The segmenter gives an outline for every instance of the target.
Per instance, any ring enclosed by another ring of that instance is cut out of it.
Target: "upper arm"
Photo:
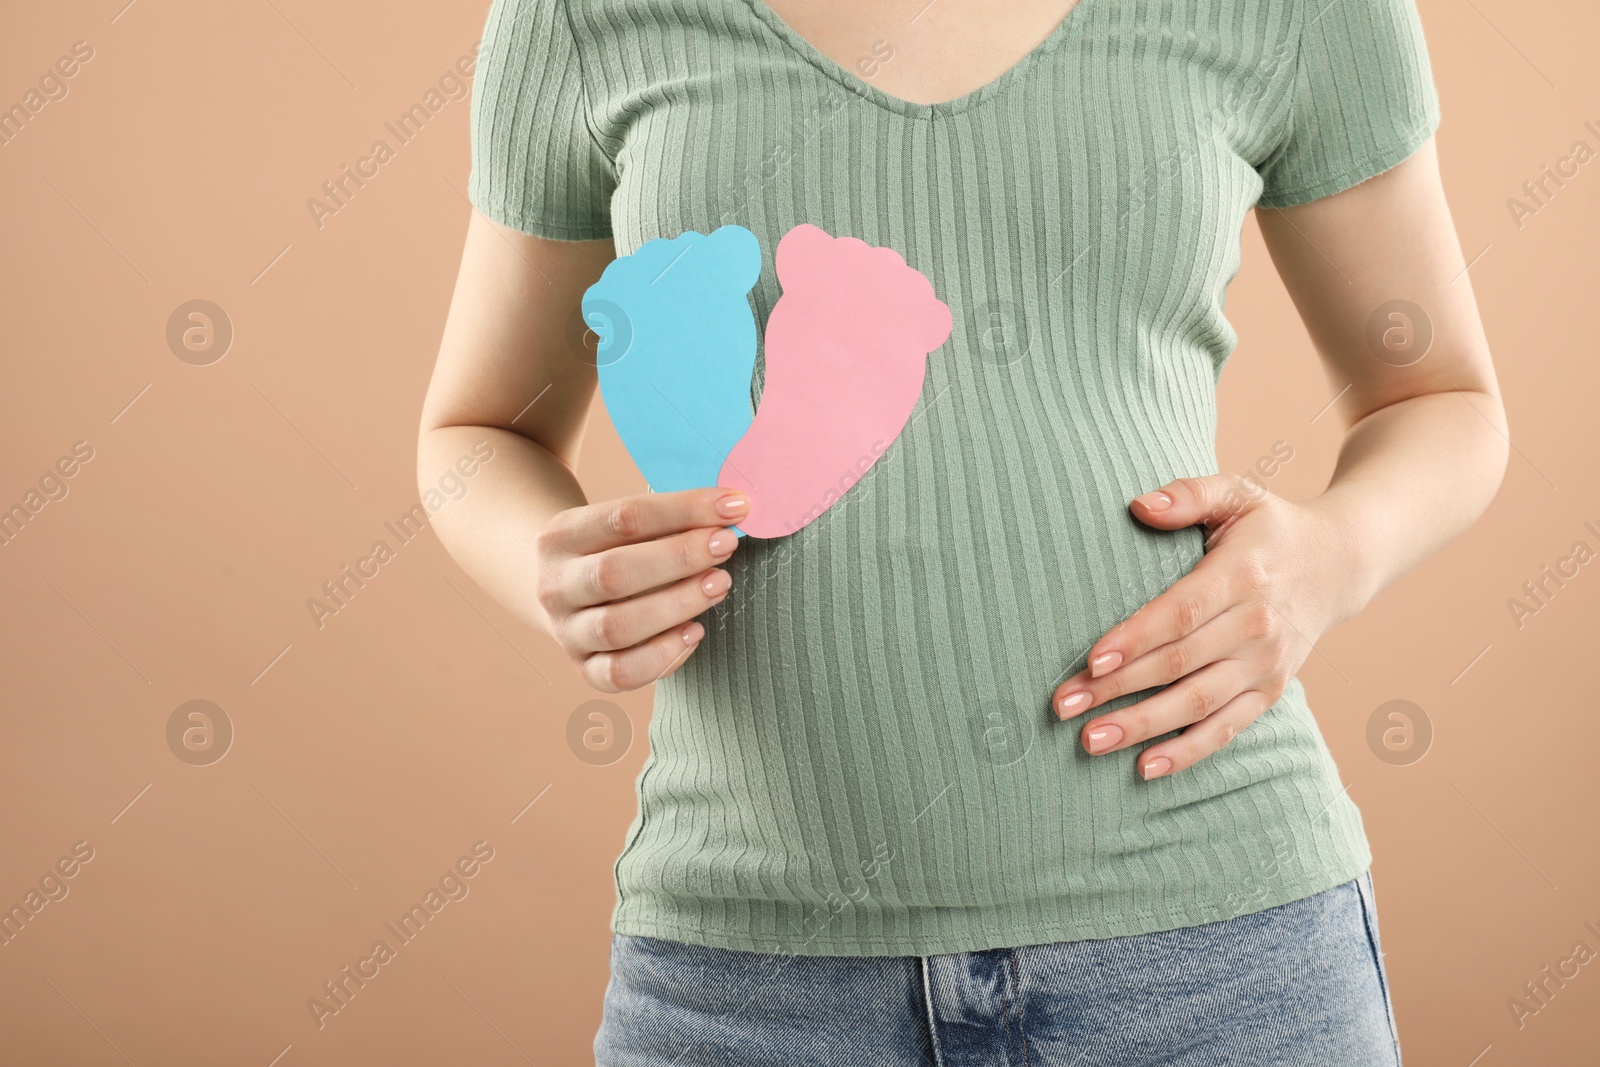
[[[1348,421],[1412,396],[1455,389],[1495,391],[1493,374],[1472,290],[1441,183],[1433,134],[1440,122],[1440,105],[1415,0],[1304,0],[1294,83],[1277,143],[1258,167],[1264,185],[1256,213],[1266,245],[1306,325]]]
[[[1415,154],[1397,166],[1338,194],[1284,209],[1258,209],[1258,218],[1265,243],[1303,320],[1349,423],[1384,406],[1424,394],[1455,390],[1498,391],[1470,279],[1441,184],[1435,147],[1431,137]]]
[[[594,354],[580,310],[582,294],[615,255],[610,240],[576,242],[546,239],[509,229],[473,211],[437,361],[423,407],[422,431],[453,425],[491,426],[520,433],[573,467],[597,377]]]
[[[614,256],[609,206],[616,182],[615,168],[594,133],[579,48],[561,0],[494,0],[487,14],[471,108],[472,169],[467,191],[474,208],[438,360],[421,416],[423,432],[450,424],[491,426],[521,433],[572,466],[597,378],[580,307],[582,294]]]

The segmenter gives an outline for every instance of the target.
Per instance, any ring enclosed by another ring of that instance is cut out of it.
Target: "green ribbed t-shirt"
[[[780,294],[772,257],[779,238],[801,222],[891,248],[928,277],[955,317],[952,336],[929,356],[924,391],[903,433],[845,498],[796,535],[744,541],[730,563],[732,594],[703,618],[708,636],[680,670],[658,685],[637,814],[616,869],[615,931],[738,949],[832,955],[930,954],[1149,932],[1223,920],[1308,896],[1357,876],[1371,861],[1365,835],[1298,683],[1226,748],[1189,770],[1147,784],[1134,769],[1139,748],[1092,758],[1048,707],[1052,692],[1099,637],[1190,569],[1204,551],[1202,531],[1154,532],[1130,517],[1129,499],[1178,477],[1217,473],[1215,385],[1235,342],[1223,297],[1239,266],[1241,223],[1252,206],[1285,207],[1339,192],[1408,158],[1438,125],[1438,102],[1414,0],[1083,0],[1027,58],[981,90],[931,107],[893,98],[870,83],[874,62],[919,62],[890,40],[851,70],[823,56],[758,0],[495,0],[488,18],[473,106],[472,202],[488,217],[527,233],[563,240],[612,238],[620,255],[652,239],[739,223],[760,238],[765,262],[750,299],[762,327]]]

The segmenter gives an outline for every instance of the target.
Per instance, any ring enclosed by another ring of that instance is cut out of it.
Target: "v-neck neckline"
[[[764,0],[745,0],[754,15],[790,48],[823,74],[858,96],[886,110],[911,117],[926,119],[960,113],[1000,93],[1027,74],[1078,29],[1084,9],[1102,0],[1077,0],[1047,36],[1010,67],[982,86],[949,100],[928,104],[918,103],[886,92],[859,77],[824,53],[791,26]]]

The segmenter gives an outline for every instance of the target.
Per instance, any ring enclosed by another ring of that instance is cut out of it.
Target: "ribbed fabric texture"
[[[1220,920],[1308,896],[1356,877],[1371,860],[1362,828],[1298,684],[1219,754],[1172,778],[1141,782],[1132,751],[1091,758],[1048,708],[1050,694],[1100,636],[1191,568],[1202,552],[1201,531],[1152,532],[1130,518],[1127,501],[1178,476],[1214,473],[1215,383],[1236,338],[1222,311],[1246,211],[1328,196],[1402,161],[1438,124],[1438,103],[1413,0],[1083,0],[1039,48],[995,82],[959,100],[927,107],[895,99],[818,53],[758,0],[497,0],[489,16],[474,103],[473,203],[503,224],[557,240],[613,237],[621,254],[652,238],[738,222],[759,236],[766,260],[752,300],[763,324],[780,294],[771,260],[779,237],[802,221],[894,249],[929,277],[956,317],[953,337],[930,356],[925,390],[907,429],[844,500],[795,536],[740,545],[731,596],[707,617],[703,646],[658,689],[636,819],[617,867],[616,931],[730,948],[811,954],[930,954],[1149,932]]]

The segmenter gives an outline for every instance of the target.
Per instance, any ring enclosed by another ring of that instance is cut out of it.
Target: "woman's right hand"
[[[731,575],[717,566],[729,558],[740,540],[730,528],[748,513],[749,501],[743,494],[725,489],[707,488],[671,493],[639,495],[562,510],[545,523],[536,537],[537,599],[550,632],[594,687],[608,693],[638,689],[674,672],[696,648],[706,631],[694,618],[723,600],[731,587]]]

